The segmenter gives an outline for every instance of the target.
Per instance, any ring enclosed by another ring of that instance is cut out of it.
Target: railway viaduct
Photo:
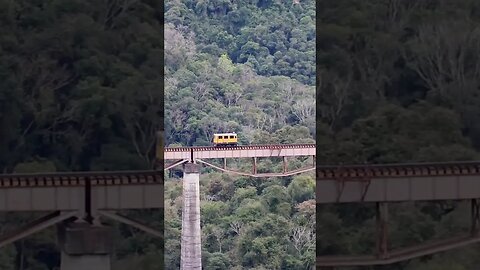
[[[431,163],[375,165],[329,166],[316,166],[316,198],[317,204],[346,203],[372,203],[376,205],[376,254],[353,256],[349,255],[323,256],[317,255],[317,269],[354,266],[385,265],[407,260],[480,242],[479,231],[480,214],[479,210],[480,186],[480,162],[454,162],[450,163]],[[388,204],[397,202],[418,201],[438,201],[441,200],[471,200],[471,225],[470,232],[447,239],[437,240],[410,247],[393,250],[389,250],[388,231]]]
[[[209,166],[224,172],[253,177],[278,177],[292,175],[316,169],[316,204],[374,203],[376,207],[376,254],[354,256],[350,255],[317,256],[316,268],[334,269],[338,267],[385,265],[407,260],[456,248],[479,242],[480,208],[479,200],[480,196],[480,162],[424,163],[408,164],[330,166],[315,166],[316,144],[305,144],[303,145],[260,145],[242,146],[235,148],[201,147],[173,148],[165,148],[164,159],[174,161],[165,165],[165,171],[184,163],[184,203],[182,219],[182,246],[181,269],[201,269],[200,209],[199,200],[199,163]],[[438,201],[440,200],[471,200],[471,229],[469,233],[396,250],[389,250],[388,227],[388,203],[415,201]],[[282,172],[272,173],[258,173],[256,169],[257,159],[262,157],[281,157],[284,165]],[[251,172],[240,172],[229,169],[226,162],[230,158],[251,158],[253,167]],[[287,170],[287,157],[312,156],[312,166],[291,171]],[[214,165],[204,159],[223,159],[223,165]]]
[[[277,177],[288,176],[315,170],[315,157],[316,151],[315,144],[294,144],[292,145],[256,145],[229,147],[190,147],[168,148],[164,149],[163,157],[158,157],[171,162],[165,165],[164,169],[167,170],[183,164],[183,199],[181,243],[181,270],[194,269],[202,270],[201,253],[200,203],[199,184],[200,172],[199,165],[202,164],[227,173],[259,178],[262,177]],[[275,172],[261,173],[257,171],[257,160],[260,158],[276,158],[280,158],[283,164],[283,168],[281,172]],[[248,172],[243,172],[229,169],[227,165],[227,160],[233,158],[252,159],[252,171]],[[311,157],[311,165],[304,168],[299,168],[289,171],[288,168],[288,158],[297,157]],[[223,160],[223,165],[216,165],[212,162],[205,160],[219,159]]]
[[[182,221],[182,269],[201,269],[200,215],[199,192],[199,164],[204,164],[226,172],[257,177],[285,176],[315,170],[315,145],[290,145],[244,146],[228,149],[205,147],[175,148],[162,148],[161,139],[157,145],[157,169],[148,171],[92,172],[70,172],[19,174],[0,174],[0,212],[40,212],[46,215],[16,230],[0,235],[0,248],[52,226],[57,227],[59,245],[61,253],[61,270],[78,270],[83,269],[111,270],[111,256],[113,248],[112,229],[102,223],[102,219],[109,219],[135,227],[155,237],[163,238],[163,233],[140,222],[117,213],[119,211],[129,209],[158,209],[164,206],[163,188],[164,180],[164,171],[183,164],[184,170],[184,203]],[[258,173],[256,168],[257,158],[283,157],[283,171],[278,173]],[[253,158],[253,172],[239,172],[227,169],[226,160],[230,158]],[[287,157],[312,156],[312,166],[287,172]],[[219,167],[205,160],[224,158],[224,166]],[[174,160],[172,164],[164,166],[164,160]]]
[[[154,209],[163,208],[163,191],[164,171],[183,164],[184,203],[182,219],[182,269],[201,269],[200,209],[199,196],[199,164],[209,166],[224,172],[253,177],[281,177],[316,170],[316,204],[345,203],[375,203],[377,211],[377,254],[362,256],[317,256],[317,267],[327,267],[389,264],[478,242],[478,230],[480,219],[479,203],[480,193],[480,162],[470,162],[414,164],[331,166],[315,166],[316,144],[239,146],[234,148],[202,147],[164,148],[157,144],[157,169],[148,171],[93,172],[22,174],[0,174],[0,212],[21,212],[26,211],[47,213],[46,215],[16,230],[0,236],[1,247],[52,226],[57,226],[59,244],[62,255],[61,270],[92,269],[109,270],[112,247],[111,229],[100,222],[105,218],[128,224],[157,237],[163,238],[163,233],[140,222],[117,213],[125,209]],[[471,200],[471,232],[465,235],[399,250],[388,250],[388,204],[405,201],[432,201],[437,200]],[[258,172],[256,167],[258,158],[280,158],[284,169],[280,172]],[[246,158],[252,160],[252,172],[241,172],[228,168],[227,160],[233,158]],[[288,171],[288,157],[312,157],[311,166]],[[223,165],[214,164],[211,159],[223,159]]]

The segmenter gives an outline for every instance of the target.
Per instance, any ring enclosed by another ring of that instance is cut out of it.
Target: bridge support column
[[[63,224],[58,226],[58,238],[61,250],[61,270],[82,270],[86,269],[99,270],[111,270],[111,254],[113,246],[112,241],[112,231],[110,227],[92,225],[85,222],[70,222],[72,223]]]
[[[199,182],[199,165],[192,163],[186,163],[184,167],[183,190],[182,230],[181,235],[181,263],[180,270],[202,269],[201,256],[201,239],[200,216],[200,205]]]
[[[379,258],[383,259],[388,258],[388,203],[376,203],[376,215],[377,237],[377,253]]]

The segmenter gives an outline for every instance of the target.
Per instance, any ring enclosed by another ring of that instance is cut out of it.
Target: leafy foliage
[[[0,171],[26,173],[61,171],[147,169],[153,166],[155,134],[163,125],[163,94],[160,90],[163,83],[163,7],[161,2],[145,0],[67,1],[48,0],[44,1],[25,0],[21,1],[0,1]],[[0,250],[0,269],[57,269],[60,259],[54,232],[47,230]],[[118,245],[127,249],[117,254],[117,258],[135,269],[157,269],[162,262],[162,245],[150,237],[143,238],[133,234],[121,225],[121,234],[118,238]],[[2,232],[8,232],[36,217],[29,215],[2,215],[0,221]],[[164,218],[159,213],[150,215],[149,223]],[[137,249],[135,243],[144,247]]]
[[[293,5],[291,1],[166,1],[165,50],[165,123],[166,145],[209,145],[214,132],[238,132],[240,144],[285,144],[314,142],[316,130],[315,123],[314,54],[314,1],[302,1],[301,5]],[[311,174],[284,178],[256,179],[226,175],[206,168],[201,172],[201,193],[202,261],[206,269],[308,269],[314,265],[315,219],[310,207],[297,207],[308,202],[314,207],[314,180]],[[165,188],[166,208],[165,236],[167,253],[165,259],[167,269],[178,269],[180,265],[180,239],[181,229],[182,185],[174,171],[167,179]],[[257,172],[282,170],[281,160],[259,160]],[[229,161],[228,166],[241,171],[251,171],[251,164],[243,159]],[[312,160],[290,159],[289,163],[290,169],[311,164]]]
[[[363,1],[343,0],[339,1],[318,1],[317,20],[317,146],[323,150],[318,157],[322,164],[355,163],[393,163],[474,160],[479,158],[480,142],[479,138],[480,103],[478,99],[480,89],[479,70],[480,64],[478,43],[480,36],[478,13],[480,6],[478,1],[421,0],[417,1],[390,0],[386,1],[369,0]],[[466,205],[458,202],[439,202],[395,205],[390,205],[389,233],[393,243],[391,247],[404,247],[440,237],[449,237],[466,230],[468,217]],[[348,254],[373,253],[375,231],[374,208],[370,205],[344,205],[340,206],[320,206],[318,213],[317,253],[322,254]],[[478,252],[473,248],[465,248],[461,250],[377,269],[470,269],[478,260]]]

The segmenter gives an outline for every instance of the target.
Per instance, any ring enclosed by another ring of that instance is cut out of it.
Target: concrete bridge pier
[[[180,270],[202,269],[201,256],[201,240],[200,217],[200,205],[199,182],[199,165],[194,163],[186,163],[184,166],[183,191],[182,227],[181,238],[181,263]]]
[[[58,240],[61,251],[61,270],[83,270],[87,269],[92,270],[111,270],[111,255],[113,247],[112,240],[112,229],[109,227],[96,225],[92,225],[86,222],[72,222],[68,223],[65,223],[58,226]]]

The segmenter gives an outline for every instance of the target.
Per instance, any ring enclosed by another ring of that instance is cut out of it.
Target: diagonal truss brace
[[[23,227],[8,233],[0,237],[0,248],[1,248],[9,244],[36,233],[56,224],[78,215],[78,211],[73,211],[65,212],[61,213],[60,211],[56,211],[40,218],[28,224]]]
[[[165,165],[164,170],[168,170],[172,168],[180,165],[184,163],[189,162],[189,160],[187,159],[183,159],[167,165]]]
[[[298,169],[297,170],[289,171],[282,173],[253,173],[255,174],[242,172],[226,169],[220,167],[207,162],[200,159],[196,159],[197,162],[202,163],[206,165],[221,171],[228,173],[246,176],[258,178],[265,177],[282,177],[294,175],[310,171],[315,170],[315,167],[311,167]]]
[[[469,235],[461,235],[461,236],[449,238],[444,240],[432,241],[416,246],[390,251],[388,258],[380,258],[376,256],[369,255],[359,256],[325,256],[317,257],[317,267],[344,267],[363,266],[386,265],[409,260],[421,257],[462,247],[480,242],[480,237],[477,237]]]
[[[159,238],[163,239],[163,233],[162,233],[157,230],[152,228],[147,225],[140,222],[116,213],[108,211],[98,211],[98,214],[107,218],[114,220],[118,222],[123,223],[136,228]]]

